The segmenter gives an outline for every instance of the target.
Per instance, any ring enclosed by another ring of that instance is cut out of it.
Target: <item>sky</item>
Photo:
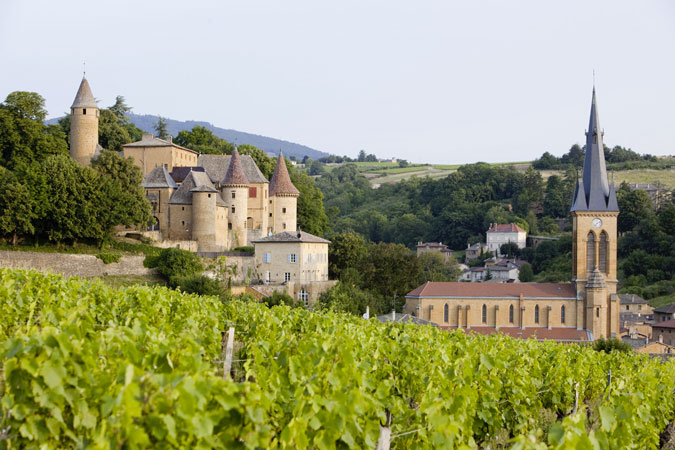
[[[217,126],[292,141],[334,154],[354,156],[362,149],[379,157],[398,157],[421,163],[453,163],[528,161],[547,151],[560,156],[574,143],[584,143],[590,108],[594,71],[601,124],[605,131],[605,143],[657,155],[675,155],[675,2],[671,0],[459,1],[344,0],[329,2],[313,0],[132,1],[0,0],[0,98],[15,90],[38,91],[45,99],[50,118],[69,111],[86,63],[86,75],[101,107],[113,105],[116,95],[123,95],[136,114],[157,114],[177,120],[205,120]]]

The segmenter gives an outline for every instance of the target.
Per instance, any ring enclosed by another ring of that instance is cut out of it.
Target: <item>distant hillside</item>
[[[295,156],[300,161],[305,155],[313,159],[317,159],[326,156],[330,154],[302,145],[282,140],[229,129],[225,129],[217,127],[207,122],[199,121],[179,121],[166,118],[168,125],[168,130],[171,135],[176,136],[181,130],[190,130],[195,126],[202,126],[210,130],[217,136],[238,145],[245,144],[249,144],[271,153],[278,154],[280,149],[287,156]],[[155,115],[144,115],[130,114],[129,116],[132,122],[139,128],[150,133],[154,133],[154,127],[159,117]]]
[[[181,121],[165,118],[168,124],[168,130],[171,135],[175,136],[182,130],[190,130],[195,126],[202,126],[210,130],[217,136],[237,145],[247,144],[252,145],[264,151],[278,155],[280,149],[287,157],[294,156],[300,161],[305,156],[315,159],[331,155],[327,153],[302,145],[274,138],[228,129],[219,128],[207,122],[199,121]],[[148,133],[154,133],[154,127],[159,117],[155,115],[147,115],[129,114],[130,120],[139,128]],[[51,119],[46,121],[47,124],[57,124],[60,117]]]

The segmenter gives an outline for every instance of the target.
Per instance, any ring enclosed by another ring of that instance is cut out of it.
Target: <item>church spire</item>
[[[600,126],[595,87],[593,87],[592,101],[588,131],[586,133],[587,138],[584,164],[581,182],[577,183],[572,211],[584,210],[593,211],[618,211],[614,186],[609,185],[607,176],[603,144],[603,132]]]

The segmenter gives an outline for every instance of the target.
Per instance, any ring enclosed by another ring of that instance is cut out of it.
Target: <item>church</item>
[[[223,252],[238,247],[251,245],[256,241],[271,235],[297,229],[297,200],[300,194],[292,182],[282,154],[278,157],[273,175],[268,182],[250,155],[240,155],[235,148],[233,155],[205,155],[173,143],[172,138],[160,139],[150,134],[144,134],[141,140],[123,146],[122,156],[133,159],[144,175],[142,185],[152,206],[154,223],[150,228],[157,240],[199,252]],[[102,151],[98,141],[99,110],[87,79],[83,77],[71,109],[70,156],[81,165],[86,166]]]
[[[442,328],[453,329],[462,328],[483,334],[500,332],[515,337],[545,339],[572,342],[619,336],[619,314],[620,304],[617,294],[617,220],[619,211],[614,184],[609,182],[606,171],[603,144],[603,132],[600,126],[596,96],[594,87],[586,145],[586,151],[581,181],[577,182],[570,212],[573,224],[572,283],[526,283],[504,284],[450,282],[427,282],[407,294],[404,313],[432,322]]]

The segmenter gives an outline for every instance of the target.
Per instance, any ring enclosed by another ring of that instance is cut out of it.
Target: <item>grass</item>
[[[144,243],[132,243],[120,241],[112,241],[99,246],[92,243],[76,243],[72,245],[26,240],[14,246],[4,241],[0,241],[0,250],[15,251],[25,251],[45,253],[87,254],[98,255],[102,253],[117,253],[123,255],[154,255],[158,253],[160,249]]]
[[[623,171],[612,171],[609,176],[611,180],[612,176],[617,187],[623,182],[644,184],[646,183],[653,184],[660,184],[670,189],[675,189],[675,169],[660,170],[648,169],[634,169]],[[559,170],[542,170],[540,173],[545,182],[551,175],[556,175],[563,178],[566,172]]]
[[[669,294],[671,295],[667,295],[653,298],[649,300],[648,299],[648,304],[653,307],[656,308],[670,304],[674,302],[675,302],[675,294]]]
[[[407,167],[400,167],[392,168],[374,172],[375,173],[385,175],[389,175],[407,173],[418,172],[427,170],[428,166],[409,166]]]

